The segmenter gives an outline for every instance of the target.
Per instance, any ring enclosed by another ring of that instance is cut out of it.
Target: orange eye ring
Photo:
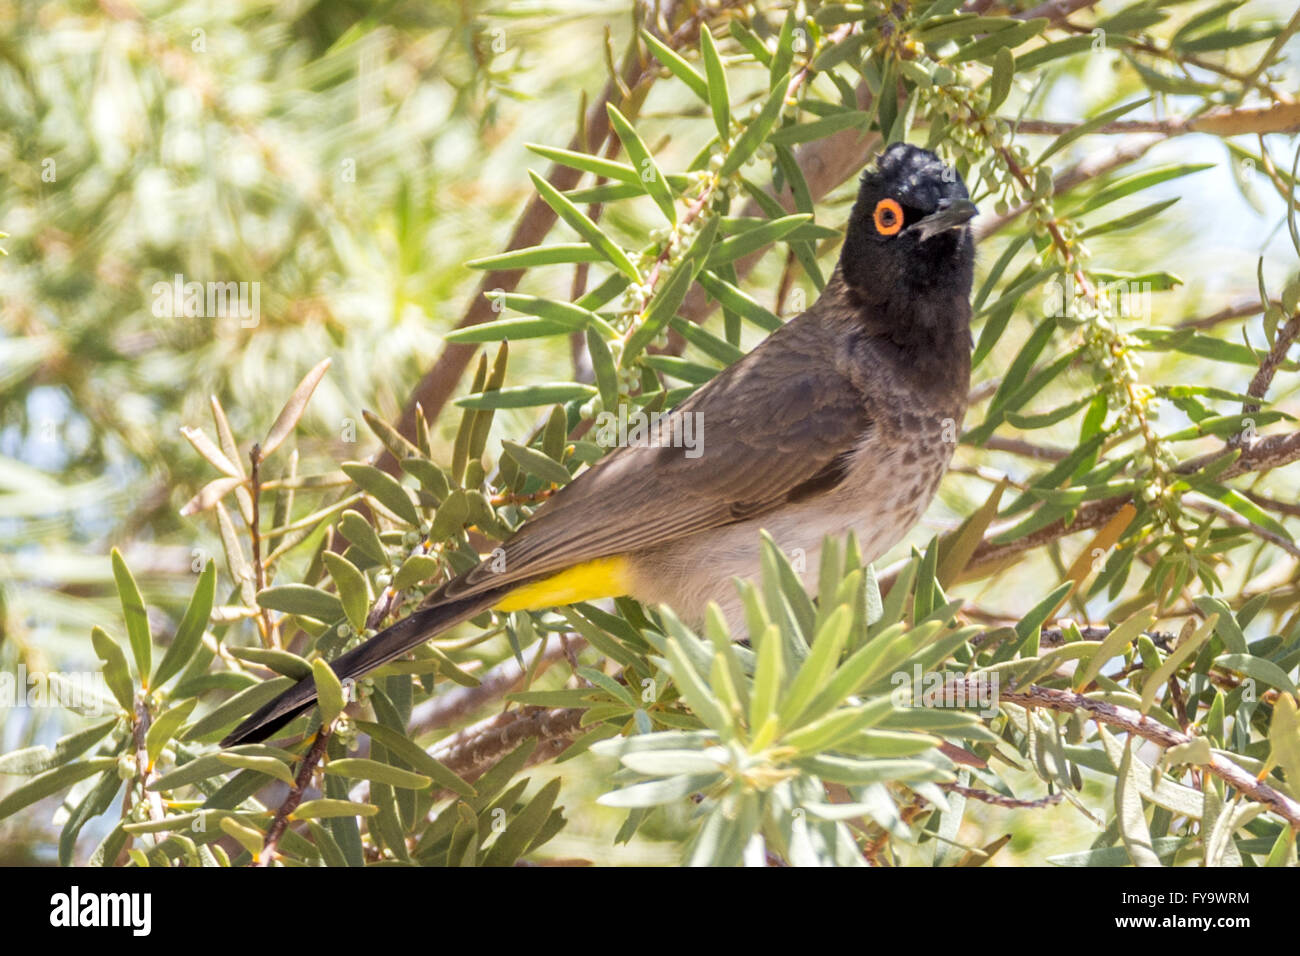
[[[904,222],[903,210],[898,202],[890,198],[884,198],[877,203],[873,216],[874,224],[879,234],[886,236],[896,235],[903,228]]]

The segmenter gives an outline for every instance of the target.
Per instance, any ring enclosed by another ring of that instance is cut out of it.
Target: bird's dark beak
[[[912,228],[916,230],[920,241],[924,241],[935,236],[961,226],[978,214],[978,207],[968,199],[945,199],[940,202],[937,210],[914,224]]]

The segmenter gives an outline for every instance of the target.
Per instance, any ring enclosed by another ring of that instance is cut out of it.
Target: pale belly
[[[850,531],[855,532],[864,561],[874,561],[899,542],[919,519],[930,502],[952,454],[952,444],[941,447],[916,439],[896,443],[866,442],[840,485],[823,496],[783,507],[758,518],[699,533],[636,554],[632,561],[633,597],[650,604],[666,603],[686,622],[699,626],[710,601],[721,607],[735,636],[744,631],[742,605],[733,578],[738,577],[757,581],[760,574],[760,530],[766,530],[786,556],[809,594],[817,593],[821,550],[826,536],[840,538]]]

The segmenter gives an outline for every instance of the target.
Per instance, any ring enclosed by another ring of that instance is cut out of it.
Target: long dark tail
[[[400,656],[441,632],[490,608],[503,596],[495,590],[458,600],[447,601],[418,610],[332,662],[331,667],[341,680],[355,679],[379,666]],[[263,706],[246,719],[220,742],[223,747],[264,740],[314,705],[317,695],[313,679],[308,677]]]

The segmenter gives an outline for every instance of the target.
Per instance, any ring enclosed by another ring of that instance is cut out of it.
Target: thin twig
[[[964,786],[954,783],[939,783],[940,789],[988,804],[1006,808],[1019,809],[1040,809],[1060,803],[1065,796],[1061,791],[1045,797],[1033,800],[1018,799],[993,792]]]
[[[302,761],[293,787],[277,810],[266,835],[263,847],[255,865],[261,867],[269,866],[278,851],[278,844],[288,824],[288,818],[301,803],[316,766],[325,754],[331,732],[331,727],[322,727],[318,732],[312,746]]]
[[[1085,712],[1098,722],[1121,729],[1165,748],[1189,743],[1195,738],[1174,730],[1129,708],[1088,698],[1071,692],[1032,685],[1024,691],[1006,691],[1000,694],[1001,701],[1029,708],[1040,707],[1063,713]],[[1300,804],[1261,781],[1234,763],[1217,754],[1211,754],[1210,761],[1200,765],[1249,798],[1265,806],[1285,819],[1294,827],[1300,827]]]

